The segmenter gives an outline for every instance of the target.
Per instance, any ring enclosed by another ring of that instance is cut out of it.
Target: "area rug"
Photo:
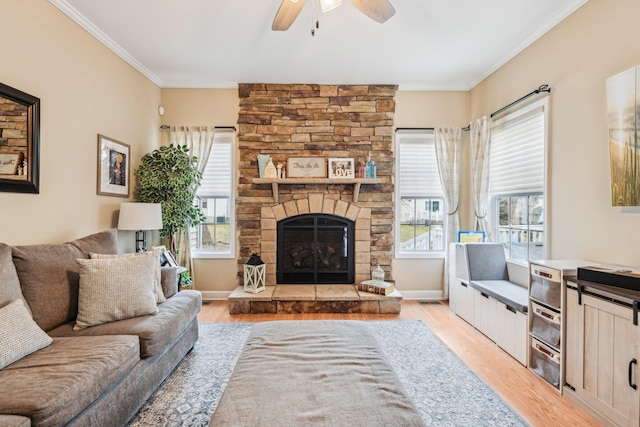
[[[420,321],[367,321],[403,385],[426,424],[436,426],[523,426],[528,425],[491,388],[472,371]],[[252,325],[248,323],[213,323],[200,325],[200,338],[194,348],[133,419],[129,426],[207,426],[232,372]],[[247,396],[247,405],[251,408],[251,396]]]

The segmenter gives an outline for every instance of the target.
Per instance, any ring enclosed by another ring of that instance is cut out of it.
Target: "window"
[[[440,181],[435,152],[433,133],[400,131],[396,135],[396,187],[397,191],[396,206],[396,234],[396,257],[424,257],[436,254],[443,257],[446,236],[445,229],[445,218],[443,193]]]
[[[545,259],[545,167],[547,98],[520,109],[493,122],[490,161],[490,194],[493,207],[492,212],[494,228],[494,240],[504,244],[507,258],[513,260]]]
[[[235,135],[234,131],[223,131],[217,130],[215,135],[213,144],[200,186],[196,194],[195,202],[201,209],[206,218],[205,222],[191,230],[192,255],[197,258],[218,257],[232,257],[234,253],[234,204],[234,188],[233,184]]]

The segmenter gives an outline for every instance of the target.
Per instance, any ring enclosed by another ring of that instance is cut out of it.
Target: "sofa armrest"
[[[6,427],[31,427],[31,422],[30,418],[24,416],[18,415],[0,415],[0,425]]]
[[[161,268],[161,282],[164,294],[166,298],[170,298],[178,292],[178,280],[179,280],[177,267],[170,267],[166,266]]]

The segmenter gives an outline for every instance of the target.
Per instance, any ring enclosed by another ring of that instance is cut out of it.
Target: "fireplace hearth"
[[[354,282],[354,222],[346,218],[325,214],[303,214],[279,221],[277,227],[277,284],[350,284]]]

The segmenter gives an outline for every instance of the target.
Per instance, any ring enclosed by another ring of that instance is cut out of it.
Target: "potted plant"
[[[189,155],[188,146],[172,145],[163,146],[143,156],[140,163],[135,172],[139,180],[138,190],[138,198],[140,202],[153,203],[161,203],[162,209],[163,228],[160,232],[161,237],[169,238],[169,249],[172,253],[176,254],[176,234],[199,224],[204,221],[205,217],[199,208],[194,204],[195,192],[201,180],[201,175],[197,169],[197,158]]]

